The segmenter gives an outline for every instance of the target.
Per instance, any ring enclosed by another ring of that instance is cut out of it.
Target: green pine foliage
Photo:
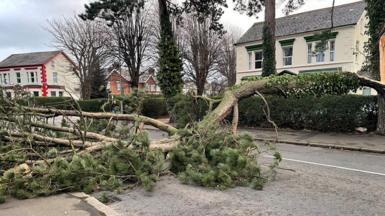
[[[166,99],[169,99],[182,91],[183,83],[182,75],[183,65],[178,47],[173,34],[172,27],[169,14],[166,6],[160,8],[160,23],[161,27],[160,34],[160,40],[158,45],[159,55],[159,71],[157,77],[162,92]]]
[[[179,179],[184,183],[221,189],[238,186],[250,186],[255,189],[262,189],[270,176],[264,175],[256,159],[256,154],[258,151],[258,147],[254,142],[252,135],[245,134],[234,136],[228,129],[222,129],[218,126],[214,126],[202,129],[195,126],[180,131],[181,139],[181,143],[171,154],[171,171],[177,174]],[[272,165],[272,169],[277,165],[281,159],[279,153],[275,153],[275,159]]]
[[[30,168],[26,166],[20,166],[18,168],[5,171],[0,178],[0,202],[8,195],[21,199],[29,198],[37,196],[55,194],[55,193],[73,191],[83,191],[88,193],[100,190],[118,190],[128,184],[141,185],[147,190],[151,190],[163,169],[164,157],[161,151],[149,149],[149,140],[147,134],[143,133],[138,133],[132,137],[132,144],[128,147],[122,144],[107,147],[98,154],[94,155],[87,154],[81,155],[76,154],[69,158],[57,156],[57,150],[51,149],[46,153],[47,158],[52,158],[53,162],[49,163],[42,161]],[[5,160],[0,160],[1,167],[6,168],[3,164]],[[13,166],[7,166],[8,169]]]

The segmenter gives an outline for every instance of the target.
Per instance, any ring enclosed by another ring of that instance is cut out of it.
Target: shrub
[[[269,95],[265,97],[268,102],[271,113],[271,118],[280,128],[307,129],[322,131],[349,132],[354,131],[356,127],[364,127],[371,131],[375,131],[377,122],[377,97],[373,97],[354,95],[331,95],[320,97],[309,96],[284,98],[284,97]],[[177,127],[184,127],[187,123],[191,124],[196,121],[202,119],[207,112],[208,106],[205,101],[196,102],[196,99],[189,96],[179,96],[178,101],[176,102],[172,111],[172,115]],[[273,127],[267,120],[264,112],[265,106],[261,98],[256,96],[244,99],[239,102],[239,122],[240,126],[262,127]],[[229,116],[228,120],[231,120],[231,116]]]
[[[156,96],[147,96],[144,100],[143,102],[142,109],[141,113],[146,116],[151,117],[156,117],[167,116],[168,114],[166,102],[164,97]]]
[[[209,106],[208,102],[203,99],[197,98],[192,97],[194,96],[188,95],[184,95],[180,94],[171,99],[174,104],[170,114],[171,116],[171,120],[175,123],[177,127],[182,128],[186,126],[188,124],[192,124],[192,123],[200,120],[206,115],[209,108]]]
[[[353,95],[344,95],[342,96],[326,96],[318,98],[309,96],[300,98],[292,97],[286,98],[274,96],[266,96],[271,112],[271,119],[276,123],[278,127],[297,129],[308,129],[321,131],[348,132],[354,131],[356,127],[365,127],[370,131],[375,130],[377,118],[377,108],[376,97],[372,97]],[[272,127],[267,121],[263,109],[266,107],[260,97],[251,97],[240,101],[240,124],[245,126],[262,127]]]

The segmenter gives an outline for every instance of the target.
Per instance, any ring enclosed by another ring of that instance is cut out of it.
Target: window
[[[21,82],[21,74],[22,73],[18,72],[16,74],[16,80],[19,85]]]
[[[28,76],[29,83],[37,83],[38,81],[37,76],[37,72],[27,72],[27,76]]]
[[[39,95],[39,91],[33,91],[33,96],[38,97]]]
[[[57,72],[53,72],[52,76],[53,74],[53,83],[58,83],[58,73]]]
[[[12,93],[10,92],[6,92],[6,97],[9,99],[13,98],[12,97]]]
[[[366,96],[370,96],[371,94],[371,88],[367,87],[363,87],[363,95]]]
[[[308,46],[308,58],[307,56],[308,60],[307,62],[310,63],[308,64],[312,63],[313,52],[312,49],[312,43],[309,43]]]
[[[252,52],[248,52],[248,63],[249,61],[248,69],[251,70],[253,69],[253,65]]]
[[[59,91],[59,97],[63,97],[63,92],[61,91]]]
[[[115,81],[116,85],[116,89],[119,91],[121,91],[122,87],[121,89],[121,81],[117,80]]]
[[[10,74],[8,73],[4,73],[3,76],[3,84],[10,84]]]
[[[322,49],[317,49],[316,58],[316,62],[324,62],[325,56],[324,50]],[[320,43],[317,43],[316,47],[318,47],[318,44]]]
[[[330,61],[334,61],[335,59],[335,41],[331,41],[329,42],[330,44],[329,43],[330,50]]]
[[[261,51],[257,51],[253,54],[255,54],[255,69],[259,69],[262,68],[263,64],[263,52]]]
[[[51,91],[50,93],[51,97],[56,97],[56,91]]]
[[[291,65],[292,65],[293,48],[292,46],[291,46],[286,46],[288,47],[283,47],[283,64],[284,66]]]
[[[4,75],[0,74],[0,84],[3,84],[3,76]]]

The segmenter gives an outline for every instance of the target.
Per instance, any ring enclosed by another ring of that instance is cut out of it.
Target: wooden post
[[[380,81],[385,84],[385,33],[381,36],[379,45],[380,47]]]

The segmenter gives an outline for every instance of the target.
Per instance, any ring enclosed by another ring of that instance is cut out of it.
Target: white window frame
[[[325,50],[316,50],[316,62],[319,63],[324,63],[325,61]],[[317,44],[322,42],[317,42],[315,46],[316,48],[317,46]],[[321,57],[323,58],[320,58]]]
[[[40,96],[40,92],[39,91],[34,91],[32,92],[33,96],[37,97],[38,97]],[[34,94],[37,92],[37,96]]]
[[[57,97],[57,94],[56,93],[58,92],[54,91],[50,91],[50,96],[53,97]]]
[[[336,46],[335,40],[330,40],[329,43],[329,58],[330,62],[334,62],[335,60],[336,55],[335,57],[336,50],[335,47],[336,49],[335,44]],[[332,48],[332,43],[333,45],[333,51]]]
[[[7,85],[10,84],[10,74],[8,73],[4,73],[2,74],[3,76],[3,84]]]
[[[313,43],[307,43],[307,63],[310,64],[312,63],[313,55]]]
[[[53,84],[54,83],[58,83],[58,73],[57,72],[53,72],[52,75]]]
[[[250,51],[248,53],[248,69],[251,70],[253,69],[254,62],[253,59],[253,53],[254,52]]]
[[[119,80],[115,80],[116,87],[117,91],[121,91],[122,89],[121,81]]]
[[[263,51],[261,50],[257,50],[255,51],[254,52],[254,69],[258,69],[262,69],[263,67],[263,59],[264,61],[263,56]],[[261,59],[258,59],[257,61],[256,56],[257,56],[256,53],[261,53]],[[257,68],[256,65],[257,62],[260,62],[261,63],[261,67],[259,67]]]
[[[28,82],[30,83],[34,83],[32,84],[38,83],[38,77],[37,72],[30,71],[28,73],[27,71]]]
[[[21,84],[21,73],[20,72],[16,72],[16,82],[17,84]]]
[[[289,66],[293,65],[293,53],[294,55],[293,49],[293,45],[286,45],[288,46],[284,46],[282,47],[283,59],[283,66]],[[286,56],[285,53],[285,49],[289,49],[288,48],[290,49],[290,47],[292,51],[291,52],[291,56]],[[286,60],[287,60],[290,59],[290,64],[286,64]]]

